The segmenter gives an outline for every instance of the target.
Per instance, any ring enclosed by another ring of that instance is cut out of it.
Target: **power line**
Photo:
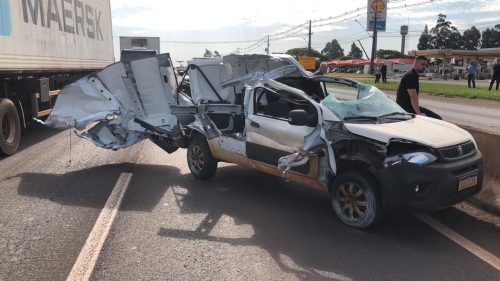
[[[308,30],[308,21],[292,26],[282,31],[267,35],[259,39],[247,40],[231,40],[209,41],[194,41],[172,40],[162,40],[159,42],[169,44],[190,45],[213,44],[237,44],[252,43],[245,47],[236,49],[235,52],[243,53],[252,51],[266,44],[269,37],[269,41],[274,41],[292,38],[298,35],[306,35],[302,32]],[[348,21],[359,17],[366,12],[367,6],[361,6],[337,15],[319,19],[311,20],[312,26],[314,28],[329,26],[339,23]],[[439,3],[448,0],[427,0],[409,3],[408,0],[392,0],[388,2],[387,10],[395,10],[409,8],[422,5]],[[339,39],[337,41],[345,40],[352,41],[366,39],[366,37],[358,37],[360,33],[349,35]],[[398,30],[390,29],[382,37],[397,37],[388,35],[398,32]],[[412,30],[408,33],[421,33],[417,30]],[[314,33],[323,33],[322,31]],[[327,33],[331,31],[323,31]]]
[[[335,16],[313,20],[311,21],[313,25],[312,27],[320,27],[332,25],[340,22],[349,20],[354,19],[360,16],[360,12],[368,8],[366,6],[362,6],[351,10]],[[274,41],[287,38],[305,29],[307,22],[295,26],[290,28],[285,31],[269,35],[271,41]],[[388,2],[388,10],[394,10],[406,8],[410,8],[415,6],[419,6],[431,3],[435,3],[444,1],[446,0],[431,0],[421,1],[414,3],[392,6],[392,3],[398,4],[396,3],[406,2],[406,0],[397,0]],[[261,44],[263,39],[260,40],[251,45],[244,48],[239,48],[234,51],[238,53],[245,52],[255,49]]]

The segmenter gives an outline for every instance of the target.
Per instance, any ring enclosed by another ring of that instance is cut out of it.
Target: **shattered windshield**
[[[393,101],[384,93],[375,87],[365,84],[358,84],[358,88],[349,87],[350,92],[343,89],[327,87],[328,91],[328,96],[320,103],[333,112],[339,119],[344,121],[362,119],[379,120],[380,118],[398,120],[406,120],[412,117],[412,116],[405,112],[398,104]]]

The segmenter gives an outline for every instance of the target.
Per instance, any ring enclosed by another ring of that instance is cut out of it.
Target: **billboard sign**
[[[316,58],[314,57],[301,56],[300,58],[299,56],[299,63],[307,70],[314,70],[316,67]]]
[[[373,31],[376,24],[376,31],[386,31],[387,6],[387,0],[368,0],[367,11],[367,31]]]

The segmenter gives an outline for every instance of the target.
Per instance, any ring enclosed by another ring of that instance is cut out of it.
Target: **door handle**
[[[261,128],[260,127],[259,123],[252,121],[251,121],[250,125],[257,128]]]

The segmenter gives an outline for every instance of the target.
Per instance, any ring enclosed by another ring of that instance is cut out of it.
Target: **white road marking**
[[[79,280],[89,280],[93,271],[103,245],[108,235],[125,193],[131,180],[133,174],[129,173],[122,173],[119,178],[114,188],[98,218],[77,259],[67,279],[68,281]]]
[[[454,231],[441,223],[425,214],[412,214],[422,221],[430,226],[456,243],[479,258],[492,266],[496,269],[500,271],[500,259],[496,256],[485,250],[476,244],[464,237]]]

